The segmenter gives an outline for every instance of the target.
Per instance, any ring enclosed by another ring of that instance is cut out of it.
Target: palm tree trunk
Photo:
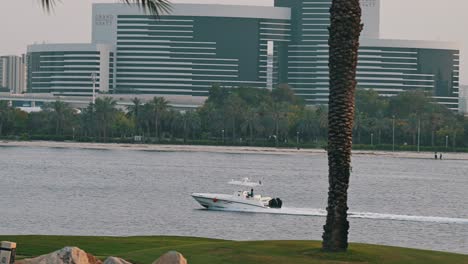
[[[326,225],[324,226],[323,241],[322,247],[324,251],[335,252],[346,251],[348,246],[348,237],[349,223],[347,219],[347,192],[349,184],[351,161],[351,154],[355,106],[356,72],[360,33],[362,29],[361,18],[361,10],[359,0],[333,0],[331,10],[331,20],[329,44],[330,54],[329,62],[330,76],[329,115],[328,153],[329,175],[329,187]]]

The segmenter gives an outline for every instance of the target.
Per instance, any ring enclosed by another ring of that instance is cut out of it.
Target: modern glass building
[[[113,69],[114,55],[109,45],[101,44],[36,44],[28,46],[28,62],[27,66],[28,76],[28,93],[51,93],[57,95],[82,96],[88,96],[92,94],[93,86],[93,74],[96,92],[105,93],[110,92],[110,87],[113,87],[114,83]]]
[[[423,90],[432,94],[435,100],[455,111],[458,106],[459,66],[459,47],[453,43],[418,41],[392,40],[380,39],[380,0],[362,0],[362,4],[364,29],[362,33],[357,75],[358,83],[358,88],[376,90],[381,96],[393,96],[408,90]],[[288,50],[288,83],[292,86],[296,93],[304,98],[309,104],[324,104],[328,103],[329,89],[328,43],[330,19],[329,10],[331,6],[331,0],[276,0],[274,5],[291,8],[291,14],[292,35]]]
[[[436,101],[455,111],[458,109],[459,99],[459,50],[457,44],[452,43],[421,41],[394,40],[376,39],[361,39],[361,46],[359,51],[358,70],[357,74],[358,88],[369,89],[373,89],[383,96],[393,96],[405,91],[416,90],[421,90],[431,94]]]
[[[93,4],[92,44],[50,45],[31,45],[28,50],[28,92],[51,93],[67,95],[91,95],[91,72],[98,74],[97,86],[101,93],[196,96],[207,96],[209,88],[215,84],[225,87],[247,86],[261,88],[271,88],[280,83],[287,83],[309,104],[327,104],[329,94],[328,45],[330,18],[329,12],[332,0],[275,0],[275,6],[252,6],[185,4],[174,4],[171,13],[157,18],[147,15],[137,8],[122,4]],[[357,76],[359,89],[375,89],[381,96],[393,96],[407,90],[425,90],[439,102],[454,110],[458,108],[459,70],[459,47],[453,43],[380,39],[380,0],[361,0],[364,28],[362,35]]]
[[[292,26],[291,39],[288,50],[288,69],[287,73],[288,79],[288,84],[292,86],[297,95],[301,96],[308,104],[326,104],[328,101],[328,89],[329,85],[328,70],[328,28],[330,24],[330,17],[329,13],[331,0],[276,0],[274,5],[291,8],[291,22]]]
[[[121,4],[94,4],[93,9],[93,43],[105,43],[114,47],[116,56],[115,69],[115,85],[113,89],[115,93],[160,94],[188,94],[196,96],[206,96],[210,87],[214,84],[225,86],[247,86],[263,88],[286,80],[286,59],[287,46],[290,36],[290,10],[286,8],[188,4],[174,4],[170,15],[163,15],[158,19],[142,13],[140,9]]]

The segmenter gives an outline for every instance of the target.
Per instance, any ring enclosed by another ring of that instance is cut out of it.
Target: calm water
[[[325,218],[320,216],[303,216],[201,211],[199,206],[189,195],[193,192],[233,192],[232,186],[225,184],[228,180],[248,176],[265,182],[262,192],[281,197],[287,207],[320,209],[326,206],[327,176],[326,157],[322,154],[310,155],[275,155],[132,151],[122,150],[96,150],[0,147],[0,234],[54,234],[77,235],[176,235],[209,237],[240,240],[285,239],[307,239],[320,240]],[[418,222],[381,219],[351,219],[350,241],[468,253],[468,162],[451,160],[435,161],[431,159],[408,159],[366,156],[354,156],[353,172],[349,198],[350,211],[396,215],[430,216],[466,219],[459,223],[449,223],[434,221]]]

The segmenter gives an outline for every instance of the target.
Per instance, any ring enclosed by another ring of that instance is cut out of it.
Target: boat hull
[[[237,197],[231,195],[219,194],[205,194],[195,193],[191,195],[200,205],[208,209],[218,210],[222,209],[237,210],[257,208],[268,208],[261,202],[257,200],[251,199],[246,199],[241,197],[237,198]]]

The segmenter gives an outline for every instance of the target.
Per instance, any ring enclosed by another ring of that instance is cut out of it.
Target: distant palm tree
[[[255,108],[251,106],[247,106],[244,110],[243,115],[243,122],[241,125],[241,129],[247,134],[249,134],[251,144],[252,143],[254,142],[254,131],[255,129],[258,125],[259,120],[258,118],[259,114],[258,109]]]
[[[136,129],[136,133],[140,133],[141,131],[141,117],[143,110],[143,106],[142,102],[139,98],[135,97],[132,101],[133,105],[131,105],[127,106],[128,116],[128,117],[132,118],[135,123]]]
[[[275,144],[277,148],[279,144],[280,128],[280,122],[285,120],[287,118],[288,108],[288,104],[285,102],[279,102],[272,100],[266,105],[266,110],[269,115],[271,116],[274,122]]]
[[[329,69],[330,73],[329,118],[328,148],[329,182],[327,218],[324,228],[322,247],[324,251],[333,252],[347,251],[348,246],[348,237],[349,223],[347,219],[347,192],[349,184],[351,161],[351,154],[355,105],[356,73],[360,33],[362,29],[360,0],[333,0],[330,12],[331,24],[329,28]]]
[[[45,104],[42,108],[46,111],[53,113],[51,114],[52,118],[55,123],[55,133],[56,135],[63,134],[64,127],[66,121],[71,119],[71,115],[73,114],[73,110],[68,103],[66,103],[62,101],[57,100],[57,101],[50,103]]]
[[[117,102],[111,97],[100,98],[96,99],[94,107],[95,109],[95,117],[96,119],[98,132],[100,136],[102,136],[104,141],[106,141],[108,136],[108,131],[111,125],[114,121],[116,117],[116,112],[117,114],[116,108]]]
[[[169,0],[120,0],[118,1],[123,2],[129,4],[134,4],[140,7],[145,11],[149,11],[151,13],[156,16],[160,16],[161,14],[170,12],[171,10],[171,5]],[[53,7],[56,4],[57,0],[41,0],[41,3],[44,8],[48,11],[50,11]]]
[[[159,138],[159,126],[161,119],[162,115],[166,112],[169,106],[169,102],[163,97],[154,97],[153,99],[149,104],[152,116],[153,116],[154,123],[155,129],[155,136],[158,140]]]
[[[0,101],[0,136],[2,136],[4,128],[10,122],[12,118],[12,114],[13,110],[9,105],[8,101]]]

